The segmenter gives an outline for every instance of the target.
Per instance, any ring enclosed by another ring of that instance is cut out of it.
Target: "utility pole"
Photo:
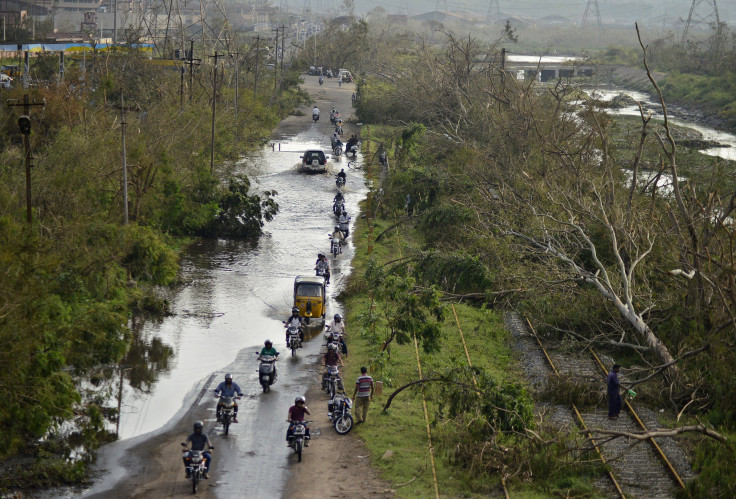
[[[184,64],[189,65],[189,102],[193,101],[192,100],[193,88],[193,66],[201,64],[201,59],[197,59],[193,58],[193,52],[194,40],[190,40],[190,49],[184,62]],[[183,79],[183,67],[182,69],[182,81]]]
[[[239,93],[239,47],[235,54],[235,102],[234,119],[236,127],[236,136],[239,129],[238,122],[238,115]]]
[[[114,10],[113,23],[113,44],[117,44],[117,16],[118,4],[118,0],[114,0],[113,5]]]
[[[32,157],[29,136],[31,132],[30,106],[45,106],[46,102],[44,98],[42,102],[30,101],[27,93],[23,98],[23,102],[19,104],[18,99],[8,99],[7,102],[8,107],[23,106],[23,114],[19,117],[18,122],[19,130],[23,136],[23,140],[25,151],[25,156],[24,163],[26,175],[26,210],[27,222],[30,226],[32,222],[31,180]]]
[[[122,154],[123,176],[123,192],[124,214],[124,224],[127,225],[129,220],[128,201],[128,192],[127,169],[126,139],[126,128],[124,100],[122,93],[121,94],[121,122],[122,144]]]
[[[283,68],[285,52],[284,53],[285,32],[286,25],[282,25],[281,27],[282,31],[281,50],[281,78],[283,81]]]
[[[183,64],[180,69],[180,108],[184,109],[183,108],[184,92],[184,79],[185,69]]]
[[[258,85],[259,67],[259,48],[260,34],[256,38],[256,56],[255,77],[255,81],[254,85],[253,98],[254,102],[256,101],[257,89]]]
[[[275,57],[274,72],[274,91],[277,87],[278,81],[278,44],[279,32],[280,28],[277,27],[274,31],[276,32],[276,38],[274,52]]]
[[[64,81],[65,59],[65,52],[62,50],[59,55],[59,74],[60,82]]]
[[[212,109],[211,143],[211,174],[214,175],[214,168],[215,146],[215,118],[216,108],[217,86],[217,73],[218,53],[216,50],[214,56],[209,56],[214,58],[213,77]]]

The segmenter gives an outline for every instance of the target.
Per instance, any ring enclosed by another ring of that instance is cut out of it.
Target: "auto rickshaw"
[[[324,325],[326,304],[325,283],[324,277],[320,276],[296,276],[294,283],[294,307],[299,308],[299,315],[305,319],[305,323],[309,326],[312,319],[316,319],[318,323]]]

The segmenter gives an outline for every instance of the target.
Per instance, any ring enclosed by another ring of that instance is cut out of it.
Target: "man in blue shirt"
[[[610,420],[618,419],[622,404],[622,398],[620,394],[620,385],[618,377],[618,373],[620,369],[620,365],[614,364],[610,373],[608,373],[607,380],[607,391],[609,402],[609,407],[608,416]]]
[[[228,397],[243,396],[243,393],[238,384],[233,382],[233,375],[229,373],[225,375],[225,381],[220,383],[214,391],[216,397],[222,396],[223,397]],[[220,401],[217,406],[216,413],[217,421],[221,423],[221,412],[222,402]],[[238,404],[234,400],[234,406],[233,423],[238,423],[237,417],[238,409]]]

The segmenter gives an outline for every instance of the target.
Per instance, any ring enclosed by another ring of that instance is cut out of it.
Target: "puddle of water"
[[[335,172],[310,176],[298,173],[299,157],[306,149],[321,148],[329,153],[321,135],[307,131],[293,138],[281,141],[281,151],[268,145],[240,163],[243,171],[248,174],[256,191],[276,190],[280,212],[264,229],[264,235],[256,241],[204,240],[193,245],[185,254],[182,263],[182,276],[188,285],[170,297],[173,315],[159,322],[147,321],[136,325],[139,339],[136,357],[128,360],[139,367],[127,375],[123,393],[119,438],[126,439],[158,429],[171,418],[181,406],[184,397],[195,383],[207,374],[231,363],[241,349],[261,344],[267,338],[272,339],[277,348],[283,349],[285,341],[281,321],[290,313],[294,277],[299,274],[312,275],[317,253],[329,251],[328,233],[333,228],[332,201],[336,191],[334,174],[342,167],[347,169],[347,159],[327,161]],[[354,220],[359,212],[358,203],[368,193],[361,173],[348,169],[348,184],[344,190],[347,208]],[[333,282],[349,273],[352,243],[333,265]],[[328,314],[334,309],[328,301]]]

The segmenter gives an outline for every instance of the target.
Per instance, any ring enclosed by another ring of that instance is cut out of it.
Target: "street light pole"
[[[211,139],[211,174],[214,175],[215,147],[215,127],[216,109],[217,87],[217,62],[219,54],[216,50],[214,56],[209,57],[214,57],[213,78],[212,108],[212,116]]]

